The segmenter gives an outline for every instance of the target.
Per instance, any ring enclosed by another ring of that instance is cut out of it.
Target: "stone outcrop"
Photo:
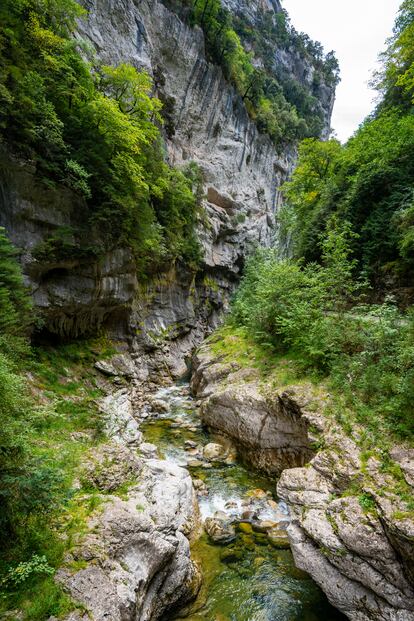
[[[236,442],[241,457],[255,467],[269,474],[280,474],[284,468],[305,464],[313,454],[308,434],[308,420],[305,414],[290,397],[287,391],[268,395],[261,389],[254,369],[238,369],[235,363],[222,363],[211,353],[208,345],[204,345],[197,352],[193,360],[192,390],[196,396],[204,396],[200,410],[203,423],[213,430],[223,433]]]
[[[349,438],[328,414],[326,407],[330,397],[307,386],[292,386],[278,391],[259,378],[256,369],[242,368],[235,362],[230,363],[213,354],[210,345],[206,344],[194,355],[193,392],[202,399],[202,417],[207,425],[228,435],[242,448],[241,454],[253,464],[267,472],[282,473],[277,486],[278,494],[288,505],[291,516],[288,532],[291,547],[297,566],[308,572],[324,591],[333,605],[346,614],[351,621],[414,621],[414,519],[408,503],[414,497],[413,474],[414,450],[396,446],[391,454],[392,462],[387,470],[375,456],[375,450],[367,456],[360,447],[357,425]]]
[[[89,520],[89,532],[69,556],[57,575],[57,579],[69,594],[88,611],[88,618],[94,621],[128,621],[132,619],[151,621],[158,619],[173,606],[184,604],[196,595],[200,584],[199,571],[191,560],[189,539],[196,533],[198,526],[198,515],[196,501],[190,476],[187,471],[168,462],[152,459],[140,462],[130,450],[114,445],[101,447],[99,456],[94,456],[84,473],[87,480],[103,492],[113,492],[116,485],[129,484],[129,490],[121,497],[115,494],[102,496],[102,507]],[[115,475],[111,470],[111,464],[116,465]],[[73,569],[80,565],[82,569]]]
[[[319,452],[306,467],[284,471],[278,484],[278,493],[289,505],[293,519],[288,531],[296,564],[301,568],[308,571],[325,592],[332,603],[354,621],[365,621],[370,619],[411,621],[414,617],[414,582],[412,573],[414,546],[414,522],[405,502],[394,491],[397,481],[382,471],[380,463],[373,458],[369,459],[366,472],[362,473],[361,453],[356,443],[337,429],[333,430],[325,427],[323,438],[327,448]]]

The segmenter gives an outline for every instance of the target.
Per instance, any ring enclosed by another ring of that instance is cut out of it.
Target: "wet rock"
[[[197,447],[197,442],[193,441],[194,440],[190,440],[186,439],[184,444],[186,449],[198,448]]]
[[[167,402],[160,399],[152,399],[150,403],[153,410],[157,412],[162,412],[166,413],[170,411],[170,407],[168,403]]]
[[[246,510],[242,512],[241,516],[243,520],[251,521],[259,519],[258,518],[258,516],[257,511],[253,510]]]
[[[267,531],[267,537],[272,546],[279,549],[289,549],[290,545],[289,539],[286,530],[275,528]]]
[[[238,508],[238,506],[237,502],[233,501],[227,501],[225,505],[225,508],[228,509]]]
[[[144,442],[140,444],[139,449],[142,456],[146,458],[154,458],[156,457],[158,452],[158,448],[156,445],[149,443]]]
[[[187,463],[188,467],[194,468],[203,467],[204,465],[202,461],[195,459],[190,459]]]
[[[267,533],[268,531],[276,528],[280,528],[280,524],[277,522],[272,521],[268,520],[263,520],[261,521],[253,522],[252,527],[253,525],[253,529],[257,532],[263,533]]]
[[[226,456],[227,452],[225,448],[221,444],[215,443],[208,443],[203,449],[203,455],[205,459],[213,461],[219,461],[223,460]]]
[[[247,522],[239,522],[237,526],[238,530],[243,533],[246,534],[252,534],[253,532],[253,528],[251,524]]]
[[[220,558],[221,562],[230,564],[240,562],[243,558],[243,551],[237,548],[231,548],[227,547],[220,552]]]
[[[261,489],[253,489],[255,490],[250,490],[247,492],[247,496],[254,499],[262,499],[267,498],[267,492]]]
[[[277,511],[278,509],[278,503],[272,499],[268,499],[267,502],[268,505],[272,510]]]
[[[222,544],[226,544],[232,542],[236,538],[236,534],[234,526],[225,520],[215,517],[210,517],[205,519],[204,526],[205,530],[212,541],[216,543]]]

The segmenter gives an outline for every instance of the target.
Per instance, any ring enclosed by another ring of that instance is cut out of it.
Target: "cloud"
[[[373,71],[377,66],[378,54],[385,49],[385,41],[391,34],[395,18],[400,4],[400,0],[325,0],[282,0],[283,7],[288,11],[293,25],[297,30],[305,32],[312,38],[321,42],[326,51],[335,50],[340,64],[342,81],[338,87],[333,116],[332,125],[340,140],[345,141],[373,109],[376,93],[367,86]]]

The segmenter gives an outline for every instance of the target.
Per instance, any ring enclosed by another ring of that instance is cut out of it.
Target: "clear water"
[[[290,550],[273,548],[266,535],[240,527],[236,540],[226,546],[213,544],[205,534],[193,546],[193,557],[201,564],[203,575],[203,586],[196,602],[190,608],[166,619],[184,618],[191,621],[341,621],[345,618],[330,605],[325,596],[308,575],[295,567]],[[288,512],[284,503],[275,497],[275,482],[249,470],[238,462],[229,465],[214,463],[212,468],[194,467],[188,466],[188,461],[195,458],[184,447],[185,440],[191,440],[202,446],[216,439],[201,428],[199,415],[194,400],[190,397],[188,385],[177,385],[161,389],[155,397],[168,405],[170,411],[157,414],[156,418],[150,417],[142,426],[146,441],[155,443],[160,449],[160,456],[183,466],[187,466],[194,478],[202,479],[208,487],[208,495],[199,497],[200,512],[203,519],[219,511],[227,513],[236,524],[249,502],[248,509],[256,514],[259,520],[288,521]],[[268,494],[261,493],[256,499],[255,492],[258,488]]]

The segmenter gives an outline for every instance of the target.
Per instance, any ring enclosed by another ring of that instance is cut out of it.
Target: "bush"
[[[356,414],[356,420],[368,426],[377,434],[383,432],[403,438],[414,438],[414,313],[402,314],[391,300],[381,305],[369,306],[361,304],[359,293],[362,283],[352,281],[352,262],[346,240],[346,231],[333,233],[323,244],[324,265],[311,264],[303,265],[291,260],[279,260],[273,251],[260,251],[248,261],[243,279],[232,308],[232,321],[239,325],[246,326],[257,341],[295,360],[297,366],[301,371],[315,374],[320,378],[326,378],[337,394],[341,395]]]

